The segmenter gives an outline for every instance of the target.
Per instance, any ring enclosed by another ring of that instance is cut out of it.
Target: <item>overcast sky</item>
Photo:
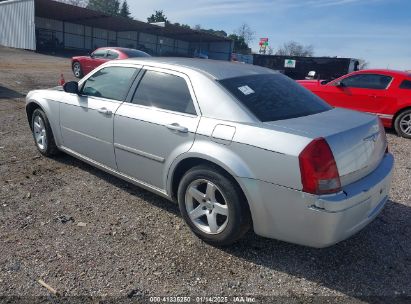
[[[204,28],[222,29],[231,34],[242,22],[247,22],[256,33],[256,40],[251,44],[254,51],[258,51],[258,41],[260,37],[269,37],[269,43],[275,50],[284,42],[292,40],[305,44],[313,44],[316,56],[332,56],[362,58],[370,63],[370,67],[375,68],[411,69],[411,0],[248,0],[173,0],[128,0],[133,17],[145,21],[148,16],[156,10],[163,10],[170,21],[188,24],[192,26],[199,24]]]

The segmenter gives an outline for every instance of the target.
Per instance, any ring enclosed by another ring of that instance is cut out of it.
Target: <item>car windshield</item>
[[[138,57],[151,57],[150,55],[142,51],[131,49],[122,49],[121,51],[126,54],[129,58]]]
[[[291,79],[279,73],[275,74],[260,74],[219,80],[219,82],[261,121],[272,121],[281,120],[306,116],[326,111],[332,109],[327,103]]]

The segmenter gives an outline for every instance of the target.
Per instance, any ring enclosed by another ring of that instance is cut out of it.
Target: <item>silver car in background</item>
[[[393,167],[393,157],[388,151],[384,128],[376,116],[332,107],[284,75],[261,67],[219,61],[176,58],[141,58],[105,63],[79,81],[66,83],[63,88],[30,91],[27,96],[26,110],[37,148],[44,156],[50,156],[61,150],[99,168],[178,203],[183,217],[193,232],[204,240],[215,245],[228,245],[240,238],[252,227],[255,233],[262,236],[314,247],[326,247],[345,239],[363,228],[377,216],[387,202]]]

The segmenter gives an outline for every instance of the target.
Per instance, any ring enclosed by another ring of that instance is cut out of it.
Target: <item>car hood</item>
[[[297,80],[296,82],[305,87],[321,86],[321,81],[322,81],[324,80],[317,81],[319,80]]]
[[[71,60],[79,60],[86,59],[90,59],[90,56],[75,56],[71,58],[73,59]]]

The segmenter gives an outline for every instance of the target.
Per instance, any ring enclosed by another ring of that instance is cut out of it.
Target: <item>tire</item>
[[[181,214],[184,219],[192,231],[200,238],[206,242],[216,246],[225,246],[230,245],[242,237],[249,229],[251,225],[251,218],[247,203],[241,190],[232,178],[217,168],[201,165],[188,170],[181,180],[178,189],[178,201]]]
[[[73,73],[76,78],[82,78],[84,76],[83,73],[81,66],[81,64],[77,61],[73,63],[72,68]]]
[[[394,124],[395,129],[398,135],[405,138],[411,139],[411,109],[407,109],[399,114],[396,118]]]
[[[37,148],[42,155],[49,157],[58,154],[59,151],[55,143],[54,137],[51,129],[50,124],[45,114],[42,110],[38,108],[33,113],[31,119],[31,124],[33,137]]]

